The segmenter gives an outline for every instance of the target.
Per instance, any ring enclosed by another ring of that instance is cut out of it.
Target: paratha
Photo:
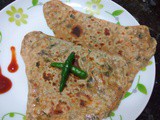
[[[85,14],[75,10],[69,6],[62,3],[61,1],[57,0],[52,0],[44,4],[44,8],[43,9],[45,18],[49,27],[53,30],[54,33],[56,38],[61,38],[61,39],[75,43],[77,45],[81,45],[90,49],[95,49],[103,51],[111,54],[115,54],[123,57],[126,61],[130,68],[127,72],[128,78],[128,88],[130,87],[133,80],[133,76],[144,67],[147,65],[150,59],[154,54],[156,49],[156,45],[157,43],[155,39],[151,37],[149,31],[148,27],[143,25],[135,26],[122,26],[103,20],[97,18],[87,14]]]
[[[103,52],[99,50],[91,50],[91,49],[75,45],[73,43],[64,41],[44,34],[44,33],[35,31],[27,34],[24,38],[22,45],[21,54],[24,60],[26,67],[26,72],[28,79],[29,88],[27,108],[26,119],[29,120],[100,120],[103,118],[107,117],[110,112],[118,106],[123,95],[126,91],[126,87],[128,83],[127,80],[126,72],[129,68],[125,60],[121,57],[117,55],[110,55],[109,53]],[[59,92],[59,84],[61,77],[61,70],[50,66],[51,62],[64,62],[68,56],[73,50],[76,55],[76,59],[80,68],[87,71],[88,75],[87,79],[81,79],[72,74],[70,74],[66,84],[66,86],[62,93]]]

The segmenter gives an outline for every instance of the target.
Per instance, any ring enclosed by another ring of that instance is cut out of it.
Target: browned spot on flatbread
[[[122,52],[124,52],[120,50],[119,49],[118,54],[122,56]]]
[[[83,84],[79,84],[80,89],[81,88],[85,87],[85,85]]]
[[[53,79],[53,75],[50,73],[48,73],[44,72],[43,75],[44,80],[52,80]]]
[[[72,34],[77,37],[80,37],[81,33],[82,35],[82,30],[81,26],[77,25],[73,27],[71,33]]]
[[[38,67],[38,69],[40,65],[40,61],[39,61],[37,62],[36,63],[36,67]]]
[[[56,83],[53,82],[52,85],[55,86],[56,86]]]
[[[56,110],[58,109],[54,110],[54,114],[62,114],[64,112],[61,110]]]
[[[87,102],[83,100],[80,100],[80,107],[85,107],[87,104]]]
[[[110,31],[106,28],[105,28],[104,33],[107,37],[108,36],[110,35]]]
[[[69,107],[66,102],[61,101],[60,100],[58,104],[57,104],[55,108],[57,109],[55,109],[52,107],[51,111],[50,109],[50,114],[62,114],[63,113],[63,109],[67,108],[69,111],[68,107]]]
[[[79,68],[80,67],[78,61],[78,59],[81,57],[77,55],[75,55],[75,59],[74,60],[73,65]]]
[[[95,47],[98,47],[97,43],[96,45],[95,43]]]
[[[106,45],[104,43],[100,43],[101,47],[102,46]]]
[[[94,59],[93,57],[89,57],[89,58],[92,62]]]
[[[99,30],[98,32],[97,30],[97,34],[100,34]]]

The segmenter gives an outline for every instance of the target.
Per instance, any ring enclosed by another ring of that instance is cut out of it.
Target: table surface
[[[156,62],[156,75],[154,89],[151,97],[148,104],[141,115],[136,119],[139,120],[160,120],[160,72],[158,75],[158,71],[160,71],[160,0],[112,0],[114,1],[123,7],[127,10],[136,18],[139,23],[143,25],[147,25],[150,29],[151,33],[152,36],[156,38],[158,44],[155,56]],[[3,8],[14,0],[0,0],[0,10],[3,9]]]

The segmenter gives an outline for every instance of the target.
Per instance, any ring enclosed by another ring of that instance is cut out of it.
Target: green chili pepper
[[[86,72],[82,70],[81,69],[74,66],[71,67],[71,72],[80,78],[83,79],[87,78],[87,76],[88,76]],[[52,67],[56,67],[62,69],[64,65],[65,64],[61,63],[54,62],[52,63],[51,64]]]
[[[71,69],[72,63],[75,57],[75,53],[73,51],[68,57],[64,64],[64,65],[62,69],[61,76],[60,86],[59,91],[62,92],[66,84],[67,79],[69,75],[69,73]]]

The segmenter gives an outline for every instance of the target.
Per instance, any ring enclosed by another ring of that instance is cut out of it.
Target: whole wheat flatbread
[[[110,112],[118,106],[123,95],[126,91],[127,81],[126,71],[129,69],[127,64],[125,60],[121,57],[116,55],[111,55],[101,51],[97,50],[92,50],[78,46],[77,46],[72,43],[68,42],[46,35],[41,32],[31,32],[25,36],[22,45],[21,54],[24,60],[26,67],[26,71],[28,79],[29,88],[27,109],[26,118],[28,120],[93,120],[91,119],[98,120],[107,117]],[[88,78],[84,80],[80,79],[72,74],[70,74],[69,78],[66,84],[67,86],[60,95],[59,88],[59,84],[61,77],[61,70],[54,67],[50,67],[50,62],[64,62],[68,56],[73,51],[75,52],[77,57],[77,61],[81,69],[86,70],[88,74]]]
[[[91,49],[95,49],[103,51],[112,54],[116,54],[122,56],[126,61],[130,68],[128,72],[127,71],[127,75],[129,75],[128,80],[128,88],[130,87],[133,80],[133,76],[144,67],[146,66],[151,58],[154,54],[156,49],[156,44],[157,44],[155,39],[151,37],[149,32],[148,27],[144,26],[145,25],[135,26],[128,26],[126,27],[122,26],[103,20],[94,17],[90,15],[85,14],[75,10],[69,6],[65,5],[65,4],[58,0],[51,0],[51,1],[44,4],[44,15],[48,25],[54,32],[55,36],[64,40],[72,42],[78,45],[83,45],[81,46],[87,47]]]

